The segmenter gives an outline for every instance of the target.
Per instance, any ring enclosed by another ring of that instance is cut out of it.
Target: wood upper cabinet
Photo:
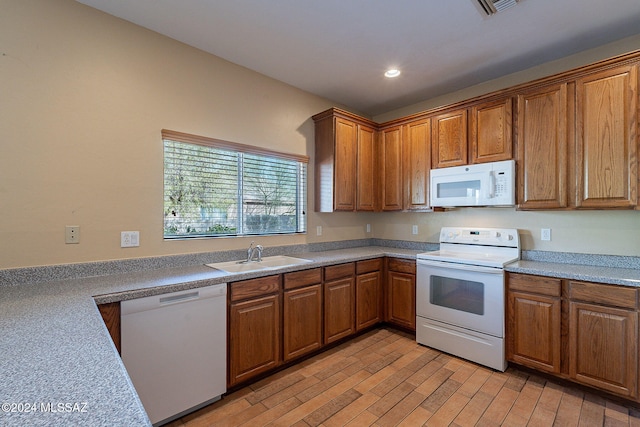
[[[507,351],[507,360],[551,373],[559,374],[561,370],[561,280],[552,278],[529,275],[509,273],[507,280],[506,339]]]
[[[324,343],[327,344],[355,333],[355,263],[348,263],[329,267],[325,267],[324,298]]]
[[[467,109],[462,109],[438,115],[432,118],[432,168],[438,168],[465,165],[468,163],[467,146]]]
[[[571,379],[627,397],[637,398],[638,364],[638,318],[635,288],[580,282],[570,282],[569,321],[569,375]]]
[[[513,131],[512,122],[512,97],[507,98],[475,105],[470,110],[469,152],[470,158],[470,163],[480,163],[507,160],[513,159],[513,150],[512,135]]]
[[[513,131],[512,118],[512,97],[508,97],[479,103],[466,108],[449,112],[433,117],[432,146],[432,164],[434,168],[465,165],[471,163],[481,163],[513,159],[513,150],[512,135]]]
[[[355,288],[356,308],[355,312],[356,316],[356,332],[374,325],[382,321],[382,264],[382,258],[356,262],[356,277]]]
[[[357,135],[358,133],[357,124],[341,118],[335,118],[335,138],[334,179],[334,210],[346,210],[350,211],[355,210],[356,186],[356,176],[354,173],[357,163]]]
[[[577,208],[632,208],[638,205],[637,191],[638,187],[637,127],[638,107],[638,76],[637,65],[626,65],[591,74],[576,80],[576,144]]]
[[[395,127],[384,129],[380,132],[380,162],[381,166],[380,175],[381,207],[382,211],[403,210],[403,198],[402,159],[402,126],[395,126]]]
[[[376,170],[376,125],[348,112],[333,108],[313,116],[315,129],[315,211],[322,212],[366,210],[374,210],[377,195]]]
[[[376,208],[378,186],[377,157],[376,132],[372,127],[362,125],[358,125],[356,175],[356,210],[361,211],[374,211]]]
[[[566,208],[568,204],[568,133],[569,129],[568,114],[568,84],[562,83],[519,94],[517,102],[517,124],[518,146],[517,155],[518,207],[522,209],[537,209]]]
[[[281,317],[279,288],[280,276],[276,275],[267,277],[232,283],[230,287],[229,322],[229,386],[237,384],[277,367],[281,362],[281,354],[280,321]]]
[[[406,124],[403,133],[403,144],[404,194],[404,210],[426,210],[430,208],[429,203],[429,177],[431,166],[431,119],[424,119]]]
[[[322,268],[306,270],[284,274],[283,313],[283,358],[285,362],[291,360],[320,348],[323,344],[322,327]]]
[[[385,296],[386,302],[386,320],[395,325],[415,331],[416,327],[416,316],[415,312],[416,300],[416,266],[415,261],[392,258],[387,258],[387,279]]]

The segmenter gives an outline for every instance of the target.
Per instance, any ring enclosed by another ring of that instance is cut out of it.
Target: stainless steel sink
[[[248,262],[244,261],[234,261],[215,263],[206,264],[206,266],[230,273],[247,272],[266,270],[272,270],[311,262],[313,261],[307,259],[280,255],[280,256],[263,257],[261,261],[252,261]]]

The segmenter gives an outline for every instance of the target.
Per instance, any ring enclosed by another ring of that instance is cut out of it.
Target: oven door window
[[[461,311],[478,315],[484,315],[484,283],[447,277],[431,275],[430,298],[430,304]]]

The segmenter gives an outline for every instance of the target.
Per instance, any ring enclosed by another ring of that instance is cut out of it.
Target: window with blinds
[[[163,131],[164,157],[164,239],[201,237],[305,233],[306,229],[307,157],[274,152],[254,147],[169,131]]]

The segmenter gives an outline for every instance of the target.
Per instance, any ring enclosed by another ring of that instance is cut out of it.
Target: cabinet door
[[[519,95],[517,103],[518,165],[518,200],[519,208],[532,209],[566,208],[568,204],[568,148],[567,144],[568,136],[567,84],[560,84]]]
[[[351,211],[355,210],[356,176],[355,174],[357,161],[357,124],[353,122],[340,118],[335,118],[335,156],[334,160],[335,164],[334,169],[334,209],[338,210]]]
[[[229,324],[229,386],[234,385],[278,366],[280,362],[280,307],[278,294],[241,302],[230,303]]]
[[[430,119],[426,119],[410,123],[406,126],[403,136],[403,164],[405,173],[404,180],[404,209],[411,210],[424,210],[429,209],[429,174],[431,167],[431,123]]]
[[[121,311],[120,302],[115,302],[111,303],[99,304],[98,306],[100,313],[118,352],[121,353]]]
[[[355,333],[354,298],[354,278],[351,276],[340,279],[324,283],[324,342],[327,344]]]
[[[415,288],[415,275],[393,271],[389,271],[387,285],[387,321],[394,324],[413,330],[416,328],[416,323],[415,307],[416,303]]]
[[[283,319],[283,338],[284,360],[288,361],[322,347],[322,286],[318,284],[311,286],[292,290],[284,292],[283,309],[284,314]]]
[[[569,337],[570,343],[569,373],[571,378],[588,385],[594,386],[622,396],[636,397],[638,354],[637,330],[638,326],[637,312],[629,310],[608,307],[586,303],[570,301]]]
[[[470,163],[480,163],[507,160],[513,159],[512,128],[512,99],[509,97],[501,100],[492,101],[477,105],[471,108],[469,145],[470,149]]]
[[[433,168],[439,168],[453,166],[466,165],[468,160],[467,149],[467,110],[463,109],[439,115],[432,119],[432,164]]]
[[[357,151],[356,195],[356,210],[363,211],[373,211],[375,208],[377,188],[377,184],[376,180],[377,174],[377,163],[376,161],[377,155],[375,133],[374,129],[358,124]]]
[[[637,149],[637,116],[638,80],[636,65],[620,67],[586,76],[576,81],[576,140],[577,206],[587,208],[629,208],[637,205],[638,172]]]
[[[356,276],[356,330],[358,331],[378,323],[382,320],[381,311],[381,275],[380,270]]]
[[[402,177],[402,134],[400,125],[392,128],[381,131],[380,151],[381,163],[381,207],[383,211],[402,210],[403,206]]]
[[[561,364],[561,299],[542,295],[536,295],[509,291],[507,301],[507,360],[552,373],[560,374]]]

